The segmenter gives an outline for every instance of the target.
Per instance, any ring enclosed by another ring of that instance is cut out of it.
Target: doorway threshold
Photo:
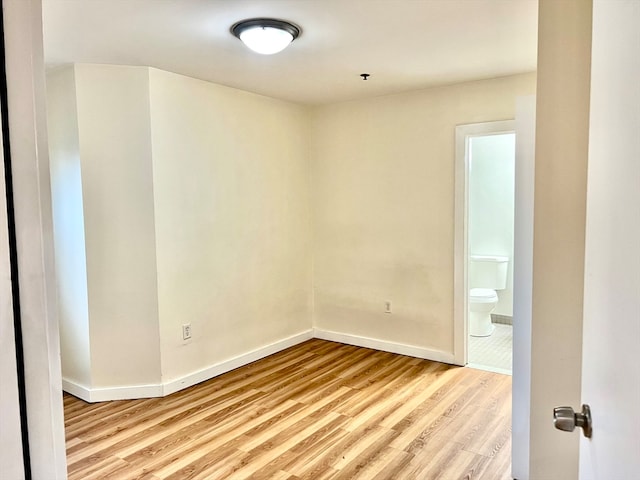
[[[512,370],[508,369],[490,366],[480,364],[472,363],[468,363],[465,367],[481,370],[502,374],[508,375],[512,375]]]

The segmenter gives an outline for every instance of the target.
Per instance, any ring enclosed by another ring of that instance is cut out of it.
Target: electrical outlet
[[[392,303],[390,300],[386,300],[388,301],[385,301],[385,313],[392,313]]]
[[[189,324],[183,324],[182,327],[182,334],[183,340],[187,340],[191,339],[192,335],[192,331],[190,322]]]

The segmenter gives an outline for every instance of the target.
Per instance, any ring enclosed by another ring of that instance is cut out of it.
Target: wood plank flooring
[[[314,339],[165,398],[88,404],[66,393],[64,399],[69,480],[107,479],[111,480],[264,479],[301,480],[346,479],[398,480],[409,479],[510,479],[511,377]]]

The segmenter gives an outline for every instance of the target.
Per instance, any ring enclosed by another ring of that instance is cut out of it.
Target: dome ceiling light
[[[282,20],[265,18],[256,18],[241,21],[235,24],[231,28],[231,33],[238,38],[249,48],[255,52],[267,55],[278,53],[286,47],[301,34],[301,28],[293,24]]]

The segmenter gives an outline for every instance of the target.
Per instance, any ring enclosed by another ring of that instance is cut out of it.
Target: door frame
[[[454,208],[454,364],[464,366],[468,363],[468,354],[467,350],[468,340],[468,280],[467,276],[468,268],[468,212],[469,166],[468,162],[469,140],[474,137],[496,135],[516,132],[516,120],[502,120],[487,122],[458,125],[455,131],[455,184],[454,193],[455,197]]]
[[[25,381],[30,467],[34,479],[61,480],[67,478],[65,446],[59,335],[58,331],[53,246],[51,200],[47,138],[45,76],[42,28],[42,0],[2,0],[5,49],[5,69],[7,80],[7,101],[9,136],[11,143],[13,194],[15,215],[22,338],[24,353]]]
[[[0,283],[0,375],[2,390],[0,397],[0,408],[2,412],[2,428],[0,428],[0,464],[8,478],[31,478],[30,469],[26,407],[24,362],[17,281],[17,254],[15,246],[16,235],[12,201],[11,162],[7,105],[6,77],[3,70],[0,74],[0,163],[0,229]],[[0,61],[4,62],[5,53],[4,38],[0,34]],[[0,33],[4,31],[3,24],[3,14],[0,10]]]

